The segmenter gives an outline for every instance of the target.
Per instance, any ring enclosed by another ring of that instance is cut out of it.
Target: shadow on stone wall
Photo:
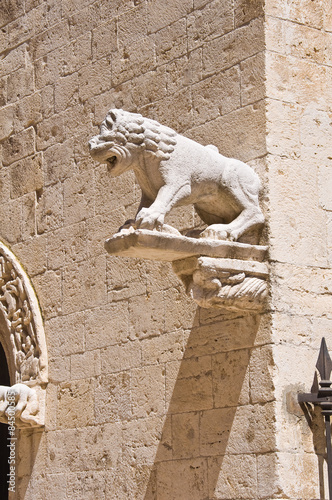
[[[215,492],[219,492],[220,498],[255,498],[257,478],[255,450],[270,451],[274,444],[257,432],[257,420],[262,426],[264,407],[252,404],[250,392],[249,369],[251,350],[254,344],[260,321],[260,317],[256,315],[222,314],[209,318],[209,313],[198,308],[182,360],[172,373],[166,373],[166,391],[168,403],[168,411],[144,499],[173,500],[201,500],[215,497]],[[265,425],[269,425],[268,418]]]
[[[32,473],[39,449],[40,444],[44,431],[43,429],[33,430],[29,429],[25,430],[18,430],[17,448],[16,489],[17,493],[13,496],[9,496],[9,500],[21,500],[25,499],[27,489],[31,480]]]

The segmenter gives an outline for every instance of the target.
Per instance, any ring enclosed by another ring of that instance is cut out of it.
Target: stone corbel
[[[12,387],[0,386],[0,422],[9,424],[15,415],[15,426],[21,428],[39,427],[44,425],[45,415],[45,397],[48,378],[48,366],[45,336],[41,314],[37,298],[29,279],[16,257],[4,244],[0,242],[0,340],[6,356]]]
[[[252,312],[258,312],[264,308],[267,291],[268,266],[264,261],[268,247],[234,242],[192,238],[178,234],[165,233],[154,230],[136,230],[129,228],[121,231],[106,241],[105,247],[109,254],[130,257],[172,262],[173,269],[185,285],[186,293],[200,306],[205,308],[218,307],[230,310],[238,310]]]

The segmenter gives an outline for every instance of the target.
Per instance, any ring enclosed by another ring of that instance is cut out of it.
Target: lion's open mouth
[[[113,156],[106,159],[106,160],[108,164],[110,167],[114,167],[114,166],[116,162],[117,158],[116,156]]]

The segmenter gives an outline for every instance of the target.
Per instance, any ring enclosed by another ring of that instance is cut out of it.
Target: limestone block
[[[209,121],[221,115],[229,113],[233,111],[241,106],[240,82],[240,74],[238,65],[219,73],[196,84],[192,87],[193,93],[193,101],[195,124],[196,125]]]
[[[325,5],[325,2],[322,6],[323,12],[323,28],[326,30],[324,31],[332,32],[332,22],[330,14],[331,5],[327,2]]]
[[[42,153],[38,153],[31,157],[25,158],[15,163],[11,164],[10,168],[11,190],[11,197],[16,198],[32,191],[37,191],[43,188]]]
[[[65,494],[65,498],[71,499],[78,498],[84,498],[88,500],[100,499],[105,498],[106,479],[107,475],[104,471],[92,471],[90,472],[85,472],[68,474],[66,478],[67,480],[67,485]]]
[[[197,310],[195,303],[189,298],[185,298],[183,295],[183,291],[177,286],[164,291],[165,313],[164,311],[165,318],[165,331],[172,331],[180,329],[190,329],[195,322],[196,308]]]
[[[3,142],[2,155],[2,160],[4,165],[8,165],[28,156],[33,155],[35,151],[35,131],[33,127],[29,127],[29,128],[21,132],[11,136]]]
[[[141,366],[141,348],[140,343],[136,341],[137,342],[131,342],[119,345],[112,345],[105,348],[100,351],[101,373],[106,374],[114,373],[119,372],[125,370],[129,370]]]
[[[2,108],[0,112],[0,141],[9,137],[13,131],[14,125],[14,107],[12,106],[8,106],[3,108]]]
[[[24,262],[24,266],[28,273],[32,277],[37,274],[41,274],[46,271],[47,266],[46,249],[46,236],[41,235],[25,241],[23,243],[19,243],[13,246],[12,248],[15,254],[18,258],[20,262]]]
[[[7,88],[6,90],[7,84],[7,77],[2,77],[4,78],[0,78],[0,102],[1,106],[5,106],[6,102],[6,94]]]
[[[163,363],[177,359],[182,359],[184,350],[184,338],[183,331],[178,331],[164,334],[157,337],[148,338],[141,341],[141,352],[142,358],[141,362],[143,365],[147,365]]]
[[[79,223],[68,226],[49,232],[44,236],[47,238],[47,259],[48,269],[52,269],[54,270],[62,268],[65,264],[71,264],[87,259],[86,242],[86,231],[84,222]]]
[[[266,7],[266,13],[272,16],[294,21],[297,23],[308,25],[317,28],[322,28],[323,16],[323,5],[315,2],[313,3],[309,0],[305,0],[302,2],[296,1],[288,6],[281,0],[270,0]]]
[[[173,453],[173,459],[193,458],[199,456],[199,412],[186,412],[188,413],[174,414],[172,416],[172,431]]]
[[[120,178],[116,178],[114,179],[109,176],[106,165],[100,165],[95,170],[95,181],[97,189],[100,194],[95,201],[95,206],[96,214],[112,214],[117,207],[119,208],[124,205],[128,205],[136,201],[136,187],[134,184],[134,177],[132,172],[128,172]],[[120,224],[117,229],[122,225]]]
[[[33,124],[39,123],[44,118],[48,118],[54,111],[54,96],[53,98],[54,89],[50,86],[46,86],[44,89],[31,95],[19,100],[15,105],[15,116],[14,121],[15,131],[19,132]]]
[[[140,500],[144,500],[145,497],[152,498],[156,491],[155,476],[154,471],[151,472],[151,465],[139,465],[131,466],[124,463],[119,463],[116,467],[108,472],[106,480],[106,498],[112,498],[116,490],[117,500],[125,500],[129,498]]]
[[[158,31],[155,35],[156,55],[156,60],[158,64],[168,63],[173,60],[179,58],[187,54],[186,18],[182,18]]]
[[[122,437],[124,446],[123,445],[124,451],[122,459],[133,466],[142,464],[153,465],[157,449],[160,442],[160,437],[162,432],[164,420],[163,418],[152,416],[146,418],[132,421],[124,424]]]
[[[21,229],[19,225],[15,222],[18,221],[22,212],[21,203],[17,200],[4,204],[0,205],[0,217],[2,221],[1,233],[1,237],[2,241],[6,241],[11,244],[18,243],[21,239]]]
[[[91,380],[86,379],[77,381],[61,383],[58,388],[58,399],[56,412],[58,425],[59,428],[68,428],[83,427],[94,424],[94,411],[93,388]]]
[[[251,385],[251,377],[249,377],[249,372],[248,365],[251,358],[249,349],[239,349],[241,350],[231,351],[224,353],[219,353],[212,356],[212,371],[213,393],[214,407],[221,408],[232,406],[249,404],[249,389],[251,394],[252,390]]]
[[[64,223],[67,225],[76,223],[86,219],[94,215],[94,210],[93,191],[94,187],[90,172],[83,172],[85,173],[73,176],[64,181]]]
[[[9,74],[18,69],[25,66],[26,62],[26,55],[28,47],[27,44],[23,44],[11,50],[3,57],[2,62],[2,76]]]
[[[70,362],[71,360],[69,356],[63,356],[59,357],[56,357],[49,359],[49,378],[50,382],[56,383],[60,382],[64,382],[70,379],[71,372],[70,367]],[[53,408],[49,410],[53,411]]]
[[[101,256],[67,266],[63,273],[62,289],[63,295],[63,313],[67,314],[78,311],[82,311],[87,308],[99,306],[106,302],[106,287],[100,287],[100,283],[105,283],[106,273],[106,261],[105,256]]]
[[[318,172],[308,166],[308,161],[282,159],[277,157],[270,157],[267,162],[271,165],[270,176],[273,180],[269,190],[269,196],[273,209],[273,216],[271,218],[270,253],[272,259],[281,260],[285,262],[294,263],[300,262],[304,265],[313,265],[326,266],[327,258],[325,220],[324,212],[319,207],[319,195],[316,185]],[[278,237],[281,227],[285,228],[283,239]],[[295,204],[299,210],[295,218],[293,209]],[[294,186],[292,197],[289,197],[290,185]],[[297,187],[301,178],[301,192]]]
[[[53,145],[58,143],[62,143],[66,138],[64,117],[60,114],[57,114],[50,117],[37,124],[37,146],[38,150],[43,150]]]
[[[221,36],[233,29],[233,4],[228,0],[223,2],[222,10],[218,2],[214,0],[207,3],[200,9],[194,10],[187,18],[188,42],[189,50],[195,49],[207,41]]]
[[[211,143],[221,148],[224,155],[235,157],[247,162],[261,156],[266,154],[265,130],[263,126],[265,119],[265,109],[261,101],[236,110],[226,115],[196,127],[190,130],[189,137],[203,144],[207,144]],[[222,134],[219,133],[222,129]]]
[[[266,82],[267,96],[272,98],[297,104],[304,105],[309,102],[314,102],[318,103],[322,106],[327,96],[325,91],[327,82],[327,72],[324,66],[317,65],[316,63],[308,60],[302,60],[289,55],[286,56],[275,53],[269,52],[266,59],[266,65],[268,77]]]
[[[191,94],[186,87],[178,91],[171,95],[157,101],[142,108],[142,113],[146,114],[148,113],[151,118],[158,121],[162,121],[166,123],[169,123],[180,132],[184,133],[193,126],[192,105],[192,99]]]
[[[33,58],[36,59],[42,57],[53,50],[58,48],[68,42],[69,38],[69,27],[68,22],[63,20],[42,33],[32,38],[30,48]]]
[[[85,351],[84,350],[84,331],[82,327],[82,317],[81,313],[76,313],[53,318],[45,322],[46,335],[50,356],[53,357],[57,354],[64,356]],[[69,331],[71,335],[67,335]]]
[[[85,313],[85,338],[86,348],[89,350],[111,346],[126,342],[129,338],[129,317],[128,302],[126,300],[108,304],[105,306],[89,309]]]
[[[265,98],[264,74],[265,62],[264,52],[259,52],[259,53],[245,60],[240,63],[241,73],[241,101],[242,107]]]
[[[203,64],[204,76],[208,76],[225,69],[233,66],[243,60],[255,54],[264,50],[264,43],[262,25],[262,19],[254,19],[245,26],[242,26],[228,33],[222,37],[203,44]]]
[[[94,422],[97,424],[128,420],[132,417],[132,407],[135,403],[131,399],[130,389],[132,385],[131,377],[128,371],[109,375],[103,375],[94,381],[94,389],[93,393],[94,401]],[[147,389],[154,391],[151,387],[151,381],[145,380],[143,384],[141,379],[140,389],[143,394]],[[156,403],[155,394],[151,395],[152,399],[148,398],[148,403],[153,406]],[[138,387],[134,385],[133,394],[137,395],[137,391]],[[141,413],[143,417],[144,412]],[[155,379],[153,384],[155,384]]]
[[[101,354],[99,350],[95,350],[91,351],[87,351],[83,353],[75,354],[71,355],[70,359],[71,373],[71,380],[88,378],[101,375],[102,371],[102,365]]]
[[[26,194],[20,198],[21,204],[22,221],[21,226],[21,236],[22,240],[30,239],[30,238],[35,236],[36,232],[36,192],[31,192]]]
[[[171,9],[169,5],[164,4],[161,0],[157,0],[157,1],[150,5],[147,13],[148,19],[148,31],[151,33],[158,31],[162,28],[169,25],[186,16],[192,9],[192,2],[189,0],[184,0],[180,3],[173,4]]]
[[[142,295],[130,298],[129,300],[130,330],[130,335],[131,339],[155,336],[161,334],[164,330],[164,303],[162,290],[158,292],[153,292],[150,296],[146,295]]]
[[[331,270],[312,267],[300,267],[289,265],[283,265],[277,264],[273,272],[274,274],[274,285],[272,289],[272,305],[280,312],[304,315],[305,314],[316,317],[323,316],[331,309],[331,296],[330,292],[331,286]],[[290,297],[292,298],[290,303]]]
[[[274,400],[275,396],[275,383],[274,383],[276,371],[276,363],[274,359],[272,347],[270,346],[266,346],[253,349],[250,356],[250,364],[249,368],[250,372],[250,401],[253,403],[260,403]]]
[[[226,455],[222,457],[214,457],[208,460],[209,472],[209,496],[220,500],[225,499],[229,500],[232,499],[237,500],[243,498],[259,498],[260,492],[260,485],[257,479],[256,457],[253,455]]]
[[[9,103],[14,102],[20,99],[33,93],[34,91],[34,73],[32,65],[27,65],[27,67],[19,69],[9,75],[7,81],[7,102]]]
[[[138,76],[154,69],[155,67],[155,54],[154,43],[150,36],[134,43],[133,45],[117,52],[112,55],[112,83],[116,86],[136,76]],[[102,72],[105,73],[105,62],[103,62],[103,67]]]
[[[279,156],[297,159],[301,153],[301,131],[300,120],[304,109],[301,106],[272,99],[268,99],[267,104],[267,126],[270,133],[267,135],[267,142],[268,152]]]
[[[181,498],[189,498],[193,500],[200,500],[203,498],[208,498],[208,468],[207,461],[203,458],[195,458],[191,459],[185,459],[174,461],[168,461],[162,462],[157,465],[157,490],[158,500],[175,500]]]
[[[33,284],[35,288],[40,302],[43,315],[44,319],[48,319],[52,317],[57,316],[61,310],[62,297],[61,282],[61,271],[46,271],[44,274],[38,275],[33,279]]]
[[[327,221],[327,237],[328,255],[330,267],[332,264],[332,215],[331,213],[327,213],[326,215]]]
[[[319,175],[320,199],[321,207],[327,210],[332,211],[331,189],[332,183],[332,178],[331,165],[328,165],[319,169]]]
[[[143,2],[129,11],[120,16],[117,21],[117,35],[118,43],[119,47],[127,47],[147,36],[147,7]]]
[[[258,498],[272,498],[282,491],[282,485],[278,476],[277,471],[278,459],[278,455],[274,453],[269,453],[262,455],[257,456],[257,476],[259,487]]]
[[[74,105],[78,103],[79,101],[78,97],[79,89],[78,73],[73,73],[73,74],[60,78],[55,84],[55,112],[58,113],[65,110],[69,107]]]
[[[190,336],[187,343],[185,357],[199,356],[230,351],[238,349],[249,348],[253,345],[258,331],[259,331],[260,320],[259,315],[251,314],[245,314],[240,316],[237,312],[235,317],[227,318],[217,318],[214,322],[199,326],[194,325],[190,332]],[[233,334],[236,330],[236,335]]]
[[[182,360],[182,362],[172,361],[166,364],[166,395],[168,407],[168,413],[172,414],[177,413],[197,411],[211,408],[213,404],[212,379],[211,356],[201,356],[199,357]]]
[[[173,60],[166,65],[167,77],[167,88],[168,94],[178,93],[184,87],[188,87],[190,84],[199,82],[202,78],[202,49],[199,48],[189,53],[189,54]]]
[[[37,223],[37,230],[38,234],[54,230],[63,226],[63,184],[59,182],[44,189],[39,198],[36,209]]]
[[[117,24],[115,19],[102,24],[99,24],[97,28],[92,31],[92,43],[93,59],[99,59],[108,56],[112,52],[117,50]]]
[[[132,102],[139,108],[153,102],[165,97],[167,91],[166,86],[166,66],[164,65],[157,68],[133,79],[131,92],[132,94]]]
[[[285,23],[285,27],[284,30],[286,50],[288,54],[301,59],[308,59],[320,64],[326,64],[331,65],[332,59],[332,50],[331,46],[332,38],[332,34],[295,23]]]
[[[320,494],[318,463],[317,456],[313,453],[278,453],[277,456],[278,460],[277,467],[279,483],[286,498],[289,497],[319,498]],[[310,478],[310,481],[306,481],[302,484],[297,480],[300,477]]]
[[[141,368],[138,368],[131,370],[131,379],[130,383],[131,391],[132,413],[133,417],[137,418],[141,418],[154,415],[159,416],[163,415],[165,408],[165,368],[162,366],[154,365]]]
[[[69,0],[64,0],[62,8],[62,12],[64,17],[69,18],[70,32],[71,36],[74,38],[84,32],[88,31],[92,26],[94,27],[102,18],[99,5],[92,5],[88,0],[84,0],[81,2]]]
[[[107,289],[108,299],[110,302],[117,301],[144,294],[146,294],[147,287],[144,279],[143,278],[140,261],[137,259],[126,259],[113,257],[108,259],[107,260],[107,268],[106,272],[107,280]]]
[[[200,434],[201,446],[201,454],[204,456],[212,456],[222,455],[226,452],[239,454],[246,453],[264,453],[272,451],[275,445],[275,428],[273,410],[273,404],[269,403],[264,405],[249,405],[231,408],[213,409],[204,411],[201,416],[201,430]]]

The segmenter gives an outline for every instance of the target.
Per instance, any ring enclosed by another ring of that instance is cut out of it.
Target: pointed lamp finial
[[[321,343],[321,345],[316,367],[320,375],[322,381],[323,380],[329,380],[332,369],[332,361],[329,354],[326,343],[325,339],[323,336]]]

